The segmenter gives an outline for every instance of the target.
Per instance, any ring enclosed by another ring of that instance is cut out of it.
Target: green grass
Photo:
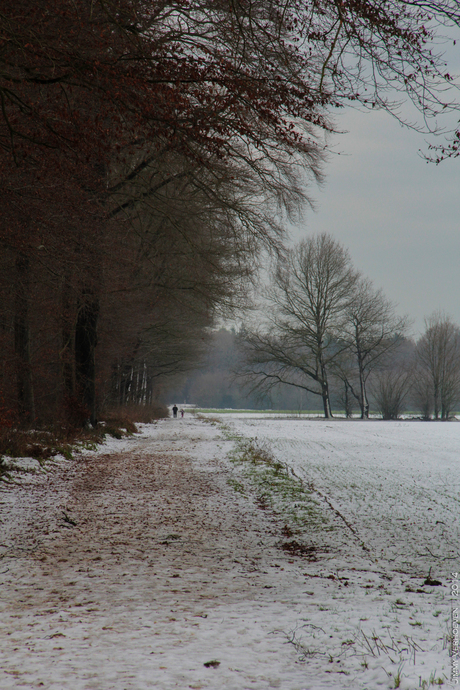
[[[259,507],[272,510],[289,526],[293,533],[299,533],[306,530],[310,532],[313,528],[324,529],[328,522],[324,515],[321,505],[313,495],[313,491],[306,487],[298,477],[292,475],[288,466],[276,459],[269,444],[260,442],[256,439],[247,439],[228,434],[228,428],[222,424],[221,429],[227,437],[235,442],[235,447],[230,456],[230,460],[241,470],[241,481],[229,480],[229,484],[238,492],[245,493],[245,486],[249,487],[247,493],[254,494]]]
[[[245,413],[267,415],[271,415],[275,414],[279,415],[302,416],[312,415],[319,416],[323,416],[323,412],[320,410],[286,410],[268,409],[260,410],[256,409],[210,408],[193,408],[193,413],[199,413],[210,414],[218,412],[220,414]],[[341,412],[337,412],[334,414],[342,414]]]
[[[324,413],[322,409],[308,410],[300,410],[296,409],[292,410],[266,409],[261,410],[257,409],[231,408],[200,408],[196,407],[190,411],[197,414],[214,414],[218,413],[220,415],[240,413],[247,413],[261,415],[273,415],[297,417],[319,417],[324,418]],[[420,419],[420,413],[408,410],[403,413],[402,419]],[[333,410],[333,419],[344,419],[345,417],[343,410]],[[381,420],[381,416],[376,412],[371,409],[370,418],[375,421]],[[353,415],[352,419],[356,420],[360,419],[360,413],[356,410]],[[452,414],[460,415],[460,411]]]

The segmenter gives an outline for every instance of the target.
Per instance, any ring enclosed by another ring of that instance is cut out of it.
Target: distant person
[[[177,418],[177,415],[178,409],[177,405],[174,405],[172,409],[173,413],[173,417],[176,418]]]
[[[184,416],[184,410],[182,409],[180,410],[181,418],[185,417]]]

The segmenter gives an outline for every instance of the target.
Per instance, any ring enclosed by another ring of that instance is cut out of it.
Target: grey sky
[[[363,113],[349,110],[336,117],[336,127],[349,132],[333,138],[333,149],[341,155],[331,155],[325,168],[326,180],[322,190],[311,190],[316,201],[316,212],[307,211],[302,229],[294,235],[328,232],[349,249],[354,264],[396,303],[400,314],[407,314],[414,320],[413,335],[423,331],[424,317],[441,308],[460,324],[460,158],[437,166],[425,163],[418,150],[428,150],[424,136],[404,128],[387,114],[382,112]]]

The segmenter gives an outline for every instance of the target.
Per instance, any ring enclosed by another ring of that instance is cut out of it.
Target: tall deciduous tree
[[[356,287],[353,297],[348,304],[346,318],[344,322],[342,339],[349,344],[349,350],[354,360],[354,366],[357,376],[357,387],[352,377],[348,378],[348,385],[360,407],[362,420],[369,415],[369,404],[366,387],[368,379],[373,371],[384,364],[384,360],[402,344],[407,327],[407,318],[398,317],[395,313],[395,306],[385,298],[381,290],[375,290],[370,280],[362,278]],[[382,381],[382,391],[387,391]]]
[[[460,329],[449,317],[438,312],[427,318],[425,331],[417,343],[416,354],[419,366],[419,371],[417,375],[423,383],[418,386],[419,395],[422,391],[432,400],[434,418],[448,420],[455,406],[460,400]],[[429,402],[425,401],[423,411],[425,416]],[[429,387],[425,385],[429,382]]]
[[[329,385],[329,375],[335,362],[349,345],[340,341],[345,322],[346,312],[353,297],[358,279],[358,274],[353,268],[347,251],[327,233],[303,241],[287,253],[286,258],[279,262],[273,276],[273,286],[269,294],[267,310],[270,314],[267,326],[245,334],[248,362],[246,376],[259,388],[269,388],[279,383],[295,386],[321,396],[325,418],[332,416]]]

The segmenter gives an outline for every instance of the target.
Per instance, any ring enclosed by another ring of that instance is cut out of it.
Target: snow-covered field
[[[452,612],[459,601],[451,597],[453,577],[460,569],[460,423],[442,423],[323,420],[269,419],[249,415],[229,421],[226,414],[220,418],[238,435],[255,438],[263,446],[269,444],[275,458],[287,463],[336,518],[328,528],[312,525],[313,541],[322,549],[321,558],[307,569],[314,578],[334,575],[338,584],[333,593],[325,586],[320,597],[310,603],[307,626],[299,626],[297,638],[308,651],[310,669],[317,669],[328,655],[340,661],[344,671],[361,667],[364,671],[351,682],[336,679],[329,687],[359,687],[380,687],[416,688],[435,680],[447,683],[452,679],[452,661],[448,649],[452,628]],[[443,584],[433,586],[423,585],[428,578]]]
[[[394,569],[407,570],[408,574],[427,575],[431,565],[433,576],[446,573],[445,563],[455,563],[460,547],[460,424],[366,421],[341,421],[251,420],[233,420],[232,427],[241,435],[267,440],[271,443],[275,456],[293,468],[299,476],[326,494],[355,528],[376,559],[382,560]]]
[[[0,689],[41,688],[52,690],[128,690],[205,688],[215,690],[333,690],[424,689],[452,681],[452,612],[457,604],[453,574],[459,572],[460,423],[326,421],[222,416],[222,422],[187,417],[143,427],[141,434],[129,440],[113,441],[75,461],[59,461],[33,475],[20,475],[21,485],[0,485]],[[301,487],[290,512],[280,499],[268,500],[274,482],[259,468],[238,460],[243,438],[252,441],[288,467],[289,482]]]

